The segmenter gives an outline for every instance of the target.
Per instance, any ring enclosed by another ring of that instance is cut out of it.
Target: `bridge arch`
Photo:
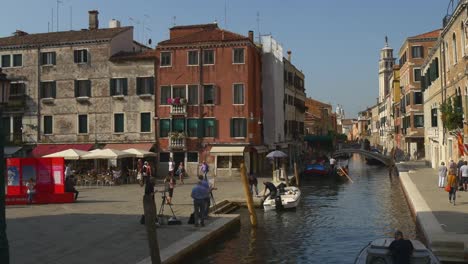
[[[393,163],[391,158],[378,153],[373,152],[361,149],[355,149],[349,148],[351,149],[342,149],[334,152],[332,156],[337,157],[344,154],[352,154],[356,153],[362,155],[366,157],[371,158],[378,160],[387,166],[389,166]]]

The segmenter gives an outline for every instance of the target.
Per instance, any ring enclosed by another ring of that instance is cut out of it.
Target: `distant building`
[[[389,46],[387,37],[385,37],[385,46],[381,49],[380,53],[379,68],[379,97],[378,101],[379,109],[379,127],[380,143],[383,147],[388,148],[388,143],[390,140],[389,136],[389,132],[393,131],[392,124],[390,124],[389,115],[390,117],[391,109],[392,105],[390,99],[390,87],[391,89],[390,79],[393,72],[393,67],[395,59],[393,56],[393,49]]]
[[[335,131],[336,127],[336,116],[332,112],[332,106],[329,104],[321,102],[317,100],[311,98],[307,98],[304,105],[308,108],[305,114],[305,130],[307,135],[316,135],[321,136],[328,135],[331,131]]]

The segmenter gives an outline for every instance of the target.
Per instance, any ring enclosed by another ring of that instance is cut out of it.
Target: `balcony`
[[[20,132],[16,132],[14,133],[10,133],[6,135],[5,140],[8,145],[21,145],[23,142],[22,137],[22,133]]]
[[[186,105],[184,104],[181,104],[177,105],[171,105],[170,108],[170,114],[173,115],[186,115],[187,113],[186,109]]]
[[[174,150],[182,150],[186,148],[186,138],[184,133],[182,132],[172,132],[170,133],[169,134],[169,149]]]
[[[10,95],[10,97],[6,107],[6,111],[11,110],[11,111],[18,110],[24,110],[24,109],[26,105],[26,96],[24,95]]]
[[[439,129],[436,127],[432,127],[427,129],[427,137],[432,138],[437,138],[439,135]]]

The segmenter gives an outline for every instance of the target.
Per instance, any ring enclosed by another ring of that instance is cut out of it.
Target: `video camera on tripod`
[[[162,190],[164,191],[157,191],[160,192],[162,195],[162,200],[161,205],[159,209],[158,215],[158,222],[159,220],[160,224],[164,224],[162,223],[161,223],[163,219],[167,219],[166,220],[167,225],[181,225],[182,223],[176,216],[173,210],[172,205],[173,204],[167,204],[167,201],[166,190]],[[166,216],[164,216],[164,210],[166,205],[168,205],[172,213],[172,217],[168,218],[168,220]]]

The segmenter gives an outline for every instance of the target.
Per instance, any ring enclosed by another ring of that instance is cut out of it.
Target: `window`
[[[453,62],[455,65],[458,61],[457,46],[456,36],[454,32],[452,37],[453,53]]]
[[[231,137],[246,137],[247,121],[245,118],[232,118],[231,121]]]
[[[42,52],[41,55],[41,65],[56,65],[56,53],[54,52]]]
[[[22,65],[22,54],[14,54],[13,57],[13,67],[21,67]]]
[[[173,86],[172,97],[175,98],[179,97],[180,98],[186,98],[186,86]]]
[[[171,153],[165,152],[161,152],[159,155],[159,161],[162,162],[169,162],[170,154]]]
[[[421,69],[417,68],[415,68],[414,71],[414,81],[416,82],[420,82],[421,80]]]
[[[91,81],[89,80],[75,80],[74,85],[75,83],[75,97],[91,97]]]
[[[114,133],[123,133],[124,131],[124,114],[122,113],[117,113],[119,114],[114,114]]]
[[[237,48],[233,49],[233,63],[238,64],[243,64],[245,62],[244,55],[244,48]]]
[[[160,66],[167,67],[171,66],[171,59],[172,53],[170,52],[161,52],[161,56],[160,54],[161,59],[160,62]]]
[[[171,87],[169,86],[160,86],[161,94],[160,100],[161,98],[160,104],[163,105],[168,105],[168,99],[171,98]]]
[[[198,51],[188,51],[188,65],[193,65],[191,66],[195,65],[195,66],[199,64],[198,60],[199,56],[198,55]]]
[[[406,99],[405,97],[406,106],[410,105],[411,101],[410,100],[410,93],[409,93],[405,95]]]
[[[41,82],[40,93],[40,97],[43,98],[55,98],[56,96],[56,82],[54,81],[50,81],[48,82]]]
[[[188,88],[188,104],[194,105],[198,104],[198,85],[189,85]]]
[[[214,59],[215,61],[214,54],[214,50],[204,50],[203,53],[203,64],[206,65],[210,65],[214,64]]]
[[[406,62],[406,52],[404,52],[404,54],[400,57],[399,64],[401,66],[405,64]]]
[[[11,67],[11,56],[9,55],[2,55],[1,58],[1,66],[4,68]]]
[[[423,58],[423,47],[421,46],[412,46],[411,48],[411,52],[412,58]]]
[[[206,104],[213,104],[215,103],[214,98],[215,100],[215,95],[214,86],[212,85],[204,85],[203,88],[203,96],[204,94],[203,103]]]
[[[422,104],[423,102],[423,97],[422,92],[414,92],[413,97],[414,95],[414,104]]]
[[[187,131],[188,137],[196,137],[198,136],[198,132],[199,126],[198,127],[199,121],[199,119],[187,119],[187,127],[188,127]]]
[[[170,131],[170,119],[160,119],[160,137],[168,137],[168,135]]]
[[[203,119],[203,136],[206,137],[215,137],[216,135],[216,121],[214,118],[211,118],[207,119]]]
[[[154,77],[138,77],[136,78],[137,84],[137,95],[148,94],[154,94]]]
[[[240,164],[244,162],[243,156],[232,156],[231,159],[232,159],[231,162],[231,168],[240,168]]]
[[[74,63],[87,63],[88,61],[88,50],[84,49],[80,50],[74,50]]]
[[[110,80],[110,94],[111,96],[122,95],[127,95],[128,93],[127,88],[128,90],[128,82],[127,78],[113,78],[111,79]]]
[[[44,121],[43,128],[43,132],[45,135],[49,135],[53,133],[53,120],[52,116],[44,116],[43,121]]]
[[[422,115],[414,115],[414,127],[424,127],[424,116]]]
[[[11,83],[10,86],[10,97],[21,96],[25,95],[25,90],[26,86],[25,83]]]
[[[438,125],[437,112],[437,108],[433,108],[432,110],[431,108],[431,127],[437,127]]]
[[[187,152],[187,162],[198,162],[198,152]]]
[[[242,84],[234,84],[233,89],[233,96],[234,96],[233,100],[234,104],[244,104],[244,85]]]
[[[86,115],[78,115],[78,133],[81,134],[87,134],[88,132],[88,116]]]
[[[229,168],[229,166],[230,156],[218,156],[217,159],[217,168]]]
[[[185,119],[181,118],[176,118],[172,120],[173,124],[172,129],[172,131],[177,132],[185,132]]]
[[[151,132],[151,113],[141,113],[140,116],[140,132]]]

